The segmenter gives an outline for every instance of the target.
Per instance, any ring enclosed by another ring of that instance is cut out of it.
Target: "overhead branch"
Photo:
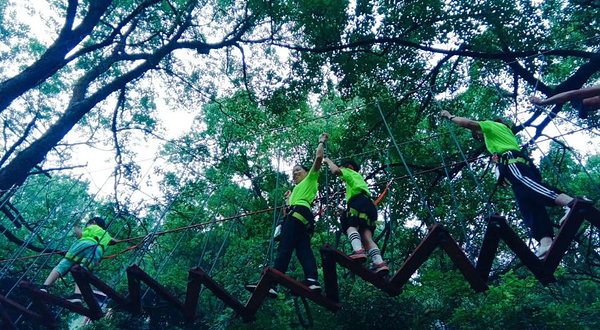
[[[5,227],[2,225],[0,225],[0,231],[9,241],[14,243],[20,246],[24,246],[29,249],[36,252],[52,252],[55,250],[49,251],[46,248],[37,246],[29,242],[25,242],[16,236],[10,231]]]
[[[100,19],[112,2],[108,0],[89,1],[89,7],[85,16],[75,29],[71,29],[76,15],[77,6],[78,0],[69,0],[65,22],[57,38],[41,57],[30,66],[17,75],[1,83],[0,84],[0,113],[4,110],[18,97],[30,89],[35,87],[53,75],[66,64],[65,56],[79,44],[83,39],[89,35]]]
[[[541,53],[547,56],[576,57],[585,58],[600,58],[600,54],[592,52],[566,49],[540,49],[516,52],[476,52],[462,49],[444,49],[421,44],[401,38],[395,37],[385,37],[381,38],[371,38],[345,44],[332,45],[324,47],[308,47],[274,42],[275,46],[303,52],[322,53],[326,53],[361,47],[365,47],[382,44],[392,44],[420,50],[428,52],[444,54],[452,56],[463,56],[473,58],[493,60],[506,60],[510,58],[520,58],[538,55]]]

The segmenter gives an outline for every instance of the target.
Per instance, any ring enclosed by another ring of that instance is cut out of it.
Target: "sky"
[[[72,170],[73,174],[77,175],[82,174],[84,178],[90,181],[92,193],[100,189],[102,195],[108,196],[113,193],[113,184],[110,179],[114,170],[114,151],[91,149],[84,146],[79,146],[73,164],[86,164],[85,167]],[[199,112],[173,109],[167,106],[164,100],[158,97],[157,101],[156,113],[164,129],[164,139],[175,139],[190,129],[194,119]],[[146,141],[142,140],[135,146],[138,163],[141,167],[141,173],[146,173],[145,178],[151,177],[154,166],[164,165],[164,161],[154,158],[162,142],[150,139]],[[16,17],[29,24],[33,33],[41,40],[47,44],[51,43],[55,35],[51,27],[47,26],[43,20],[31,19],[31,14],[23,6]],[[590,153],[599,153],[600,149],[594,139],[582,131],[581,133],[565,136],[566,143],[583,155]],[[556,120],[561,124],[557,127],[551,123],[543,133],[551,136],[555,136],[580,128],[564,120]],[[147,199],[153,197],[162,198],[161,187],[142,185],[141,189],[133,199]],[[520,107],[519,112],[523,112],[518,118],[523,121],[530,116],[524,111],[529,106],[526,100],[526,95],[522,95],[520,104],[526,104]],[[36,1],[36,9],[47,13],[50,9],[44,1]],[[535,157],[539,158],[548,147],[549,141],[539,143],[541,151],[536,151]],[[78,141],[84,138],[71,131],[66,137],[66,141]],[[534,130],[530,128],[521,133],[523,140],[528,140]],[[285,171],[291,171],[292,164],[283,162],[280,167]],[[62,23],[60,18],[56,18],[58,23]],[[276,166],[276,157],[272,162]]]

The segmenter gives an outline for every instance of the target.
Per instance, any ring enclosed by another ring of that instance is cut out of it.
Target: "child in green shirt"
[[[107,246],[117,243],[105,230],[105,219],[98,217],[94,217],[87,223],[85,229],[81,230],[77,222],[74,226],[75,235],[79,239],[73,243],[64,257],[51,272],[41,288],[41,290],[47,292],[49,287],[59,278],[65,276],[73,266],[78,265],[91,271],[94,267],[100,263],[103,254]],[[66,298],[71,302],[81,303],[82,299],[81,292],[76,284],[74,294]]]

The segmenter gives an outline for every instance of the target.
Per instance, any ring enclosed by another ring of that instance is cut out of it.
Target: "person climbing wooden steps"
[[[360,262],[365,262],[367,258],[363,245],[367,249],[368,255],[373,261],[372,271],[380,275],[384,276],[389,273],[389,267],[382,257],[379,248],[373,239],[373,235],[377,218],[377,211],[374,203],[371,197],[371,193],[364,179],[358,172],[360,169],[359,165],[353,160],[349,159],[342,162],[339,167],[329,158],[325,158],[324,161],[328,166],[332,173],[340,178],[346,185],[346,197],[347,207],[340,218],[343,232],[345,232],[351,244],[353,252],[349,256],[353,259]]]
[[[320,292],[322,288],[318,280],[317,264],[309,242],[314,231],[314,216],[311,210],[311,205],[317,195],[319,171],[324,157],[324,146],[329,138],[328,134],[322,133],[319,137],[318,145],[315,158],[311,170],[299,164],[294,166],[292,174],[293,181],[296,185],[291,192],[286,193],[286,200],[288,200],[289,209],[282,225],[279,245],[273,268],[285,274],[291,260],[292,253],[295,251],[304,271],[305,279],[302,283],[313,291]],[[269,291],[269,295],[274,298],[278,296],[277,287],[273,286]],[[244,287],[252,293],[258,284],[249,284]]]
[[[541,175],[529,157],[522,152],[515,135],[507,124],[501,121],[494,121],[490,120],[478,121],[467,118],[455,116],[446,111],[442,111],[441,116],[460,126],[471,130],[473,137],[477,140],[485,143],[487,150],[491,153],[499,171],[499,184],[510,183],[515,196],[516,202],[526,225],[531,231],[532,237],[540,242],[535,255],[542,260],[552,246],[554,234],[552,222],[545,207],[555,205],[566,206],[574,199],[557,188],[543,183]]]

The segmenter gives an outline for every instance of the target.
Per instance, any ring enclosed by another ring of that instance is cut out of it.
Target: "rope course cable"
[[[406,161],[404,156],[397,143],[384,115],[378,102],[377,107],[381,116],[385,126],[398,154],[399,155],[406,170],[415,188],[420,199],[421,203],[431,218],[434,225],[437,221],[424,196],[421,190]]]

